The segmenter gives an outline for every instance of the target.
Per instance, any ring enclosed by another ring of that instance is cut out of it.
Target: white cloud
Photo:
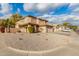
[[[13,8],[7,3],[1,3],[0,6],[1,4],[1,8],[0,13],[4,15],[2,16],[0,16],[0,19],[4,19],[9,18],[12,14],[11,15],[10,10]]]
[[[1,5],[0,3],[1,7],[0,13],[4,13],[2,14],[7,13],[10,11],[10,7],[9,4],[5,3],[2,3]]]
[[[34,3],[27,3],[23,5],[25,11],[29,11],[34,9],[36,4]]]
[[[10,17],[11,16],[13,15],[11,14],[6,14],[8,15],[0,16],[0,19],[6,19]]]
[[[43,3],[38,3],[40,4],[36,4],[38,5],[36,6],[39,11],[43,11],[48,9],[50,5],[51,7],[51,4],[47,3],[49,4]]]
[[[69,9],[71,10],[71,14],[74,15],[79,15],[79,3],[71,3],[68,8]]]
[[[74,8],[71,13],[71,14],[78,15],[79,15],[79,7],[75,8]]]
[[[64,3],[59,3],[61,4],[55,3],[25,3],[24,6],[23,6],[25,11],[34,11],[32,10],[40,12],[46,12],[50,10],[48,9],[54,9],[60,6],[65,5]]]
[[[67,21],[73,24],[79,25],[79,16],[75,15],[65,15],[67,14],[59,15],[51,15],[45,14],[41,16],[38,17],[41,18],[46,19],[50,22],[55,23],[62,23],[66,21]]]
[[[70,3],[69,6],[69,8],[76,8],[74,7],[79,6],[79,3]]]
[[[17,7],[17,11],[19,14],[21,10],[18,8]]]
[[[79,8],[77,8],[72,11],[76,12],[79,12]]]

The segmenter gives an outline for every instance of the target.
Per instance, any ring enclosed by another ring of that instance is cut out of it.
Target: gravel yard
[[[66,36],[65,33],[31,33],[33,34],[25,33],[1,33],[0,36],[0,55],[55,55],[60,53],[56,52],[62,50],[63,52],[65,47],[66,49],[65,50],[71,49],[69,47],[68,49],[66,48],[68,45],[73,46],[75,45],[72,45],[74,40],[74,39],[71,38],[74,36],[70,35],[72,34],[66,33]],[[64,54],[59,54],[62,55]]]
[[[6,38],[5,42],[7,46],[18,49],[25,50],[37,51],[42,50],[46,50],[50,49],[61,46],[65,45],[69,43],[69,39],[71,39],[69,37],[56,34],[50,33],[45,33],[47,34],[44,33],[40,34],[42,33],[32,34],[21,33],[17,33],[15,34],[11,33],[7,36],[6,32],[3,36],[6,36],[2,38],[5,39]],[[61,39],[60,40],[60,38],[61,38]]]

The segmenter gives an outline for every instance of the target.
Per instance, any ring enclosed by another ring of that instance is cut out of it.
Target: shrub
[[[31,26],[32,27],[28,27],[28,31],[31,33],[33,33],[33,27]]]
[[[75,31],[77,30],[77,26],[71,26],[69,27]]]

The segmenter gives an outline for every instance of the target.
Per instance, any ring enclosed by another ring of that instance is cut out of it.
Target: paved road
[[[57,33],[45,33],[47,34],[43,33],[42,34],[40,33],[36,34],[32,34],[20,33],[10,33],[0,34],[0,55],[5,56],[3,55],[8,56],[25,56],[23,55],[28,56],[33,55],[38,56],[36,55],[41,56],[61,56],[59,55],[63,56],[61,55],[67,56],[72,55],[76,56],[74,55],[79,55],[79,38],[78,34],[77,34],[74,32],[67,33],[63,32],[59,32]]]

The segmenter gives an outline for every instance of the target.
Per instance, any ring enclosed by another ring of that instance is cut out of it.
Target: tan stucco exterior
[[[28,32],[27,28],[26,28],[25,29],[20,27],[20,25],[26,25],[26,27],[32,26],[34,27],[35,32],[44,32],[42,33],[46,32],[50,32],[51,31],[52,33],[52,27],[50,28],[46,25],[48,25],[48,21],[46,20],[35,17],[31,16],[28,16],[24,18],[24,19],[17,22],[15,27],[21,29],[21,33],[22,32]],[[26,31],[24,30],[26,29]],[[49,24],[49,26],[50,26],[50,25]]]

